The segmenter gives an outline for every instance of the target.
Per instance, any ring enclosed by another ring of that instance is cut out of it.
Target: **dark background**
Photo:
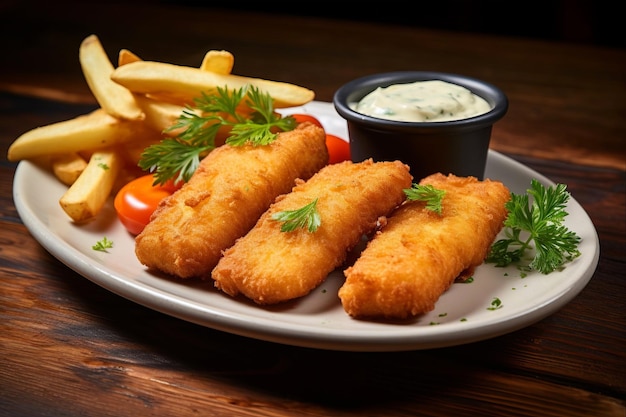
[[[223,3],[210,1],[184,0],[163,0],[159,2],[196,7],[214,7],[297,15],[303,15],[367,21],[426,28],[521,37],[607,46],[620,48],[626,46],[626,41],[624,17],[618,9],[619,2],[583,0],[474,1],[469,0],[415,1],[401,2],[397,1],[351,2],[340,1],[332,2],[258,2],[254,3],[240,2]]]

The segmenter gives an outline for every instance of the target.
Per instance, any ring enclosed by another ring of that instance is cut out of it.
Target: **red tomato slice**
[[[306,121],[313,123],[322,128],[324,128],[323,127],[320,121],[315,117],[311,115],[307,114],[293,114],[290,116],[293,116],[298,124],[302,123]]]
[[[154,175],[148,174],[137,178],[124,185],[116,195],[114,202],[114,207],[121,222],[130,233],[136,235],[140,233],[149,221],[152,214],[161,200],[176,191],[179,187],[169,182],[163,185],[153,185],[154,181]]]
[[[349,143],[337,136],[330,134],[326,134],[326,144],[328,149],[329,155],[329,164],[332,164],[352,159],[351,158],[350,149]]]

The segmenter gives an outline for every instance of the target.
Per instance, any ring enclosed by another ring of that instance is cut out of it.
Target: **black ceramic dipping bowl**
[[[373,161],[400,160],[409,166],[415,182],[431,174],[438,172],[460,176],[472,176],[483,180],[493,124],[504,116],[508,109],[508,100],[505,94],[495,86],[480,80],[461,75],[437,72],[413,71],[402,71],[376,74],[356,79],[340,87],[334,95],[333,103],[337,111],[347,122],[352,161],[359,162],[372,157]],[[354,110],[351,106],[379,87],[428,80],[440,80],[462,86],[486,100],[491,107],[490,111],[481,115],[459,120],[431,122],[410,122],[387,120],[362,114]]]

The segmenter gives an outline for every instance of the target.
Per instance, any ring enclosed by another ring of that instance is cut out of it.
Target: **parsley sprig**
[[[443,207],[442,205],[442,201],[447,191],[438,189],[431,184],[425,185],[416,184],[414,183],[411,188],[405,189],[403,190],[409,201],[422,201],[426,202],[426,209],[433,211],[438,214],[441,215]]]
[[[175,123],[164,132],[169,132],[180,129],[181,133],[173,138],[166,138],[157,144],[152,145],[145,149],[139,161],[139,167],[155,174],[155,184],[163,184],[172,178],[175,182],[188,181],[199,165],[202,158],[214,149],[216,136],[223,127],[230,128],[230,134],[226,141],[231,146],[241,146],[249,143],[255,146],[266,145],[275,140],[279,131],[294,130],[297,121],[291,116],[282,117],[274,112],[273,101],[270,95],[253,86],[246,86],[239,89],[217,88],[217,93],[211,95],[204,93],[194,100],[194,106],[187,105]],[[238,111],[244,103],[252,112]]]
[[[531,187],[526,194],[517,195],[511,192],[511,198],[506,204],[508,215],[504,223],[506,238],[496,241],[492,246],[486,261],[500,267],[521,261],[527,250],[534,248],[535,252],[534,256],[526,266],[530,269],[546,274],[561,268],[563,264],[579,256],[578,245],[581,239],[578,235],[563,225],[563,220],[568,214],[565,209],[570,196],[564,184],[557,184],[552,187],[545,187],[535,179],[531,179]]]
[[[109,240],[105,235],[101,240],[97,241],[92,247],[92,249],[96,251],[107,252],[107,249],[113,248],[113,241]]]
[[[321,224],[321,218],[316,207],[318,200],[317,198],[310,203],[298,209],[281,211],[273,214],[271,218],[277,221],[284,222],[281,226],[281,232],[290,232],[300,228],[302,229],[306,229],[310,232],[315,232]]]

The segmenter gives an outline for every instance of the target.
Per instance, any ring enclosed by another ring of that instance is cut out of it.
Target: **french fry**
[[[207,71],[219,74],[230,74],[233,68],[234,64],[234,58],[233,54],[228,51],[222,50],[211,50],[206,53],[204,58],[201,64],[200,69],[204,71]]]
[[[10,161],[15,161],[43,156],[56,155],[98,149],[129,140],[137,129],[141,128],[141,122],[124,121],[114,118],[101,109],[97,109],[90,113],[71,119],[36,128],[26,132],[16,139],[9,147],[7,157]]]
[[[200,67],[201,71],[207,71],[222,74],[230,74],[234,65],[234,56],[230,52],[222,50],[211,50],[206,53],[204,58]],[[184,107],[185,100],[172,100],[172,98],[167,96],[161,97],[157,94],[146,95],[138,94],[134,94],[135,100],[140,108],[145,112],[146,110],[151,111],[145,108],[145,103],[138,102],[144,97],[149,97],[153,103],[160,102],[167,106],[172,103],[171,111],[180,109],[180,113]],[[118,67],[133,62],[142,61],[141,57],[126,49],[121,49],[118,58]],[[159,124],[157,126],[164,128],[164,125]],[[150,115],[145,116],[150,118]]]
[[[114,151],[100,151],[93,153],[85,169],[77,179],[68,189],[59,200],[59,204],[72,220],[76,222],[82,222],[94,217],[99,213],[110,194],[118,174],[119,174],[122,164],[122,158]]]
[[[159,143],[162,138],[163,137],[159,137],[152,140],[148,138],[144,138],[137,141],[133,141],[128,143],[120,149],[120,155],[124,157],[125,162],[127,166],[137,166],[140,160],[142,155],[147,147]]]
[[[175,131],[165,132],[164,131],[172,126],[182,114],[185,109],[184,105],[180,105],[153,99],[139,94],[137,94],[136,99],[137,103],[140,107],[145,115],[144,123],[153,129],[159,132],[163,132],[164,135],[173,137],[180,133]]]
[[[63,183],[69,186],[73,184],[87,166],[87,162],[83,157],[76,153],[71,153],[62,155],[52,158],[51,164],[54,175]]]
[[[117,150],[119,155],[123,157],[125,162],[126,166],[137,167],[142,154],[150,146],[158,143],[163,140],[163,135],[158,131],[151,129],[142,129],[142,131],[137,131],[137,133],[133,139],[115,147]]]
[[[142,59],[138,56],[129,50],[127,49],[122,49],[119,51],[118,58],[118,66],[121,66],[132,62],[141,61]]]
[[[141,120],[143,117],[141,110],[136,104],[133,95],[126,89],[110,79],[111,73],[115,70],[102,46],[97,36],[91,35],[84,39],[79,48],[79,60],[87,83],[99,104],[107,113],[114,117],[129,120]]]
[[[274,107],[281,108],[303,105],[313,100],[315,95],[313,91],[293,84],[230,74],[219,74],[191,67],[151,61],[137,61],[116,68],[111,75],[111,79],[134,93],[147,94],[155,94],[160,97],[169,96],[172,100],[190,103],[202,93],[212,94],[216,92],[218,87],[227,87],[231,89],[238,89],[248,85],[254,86],[263,92],[267,93],[274,99]]]

